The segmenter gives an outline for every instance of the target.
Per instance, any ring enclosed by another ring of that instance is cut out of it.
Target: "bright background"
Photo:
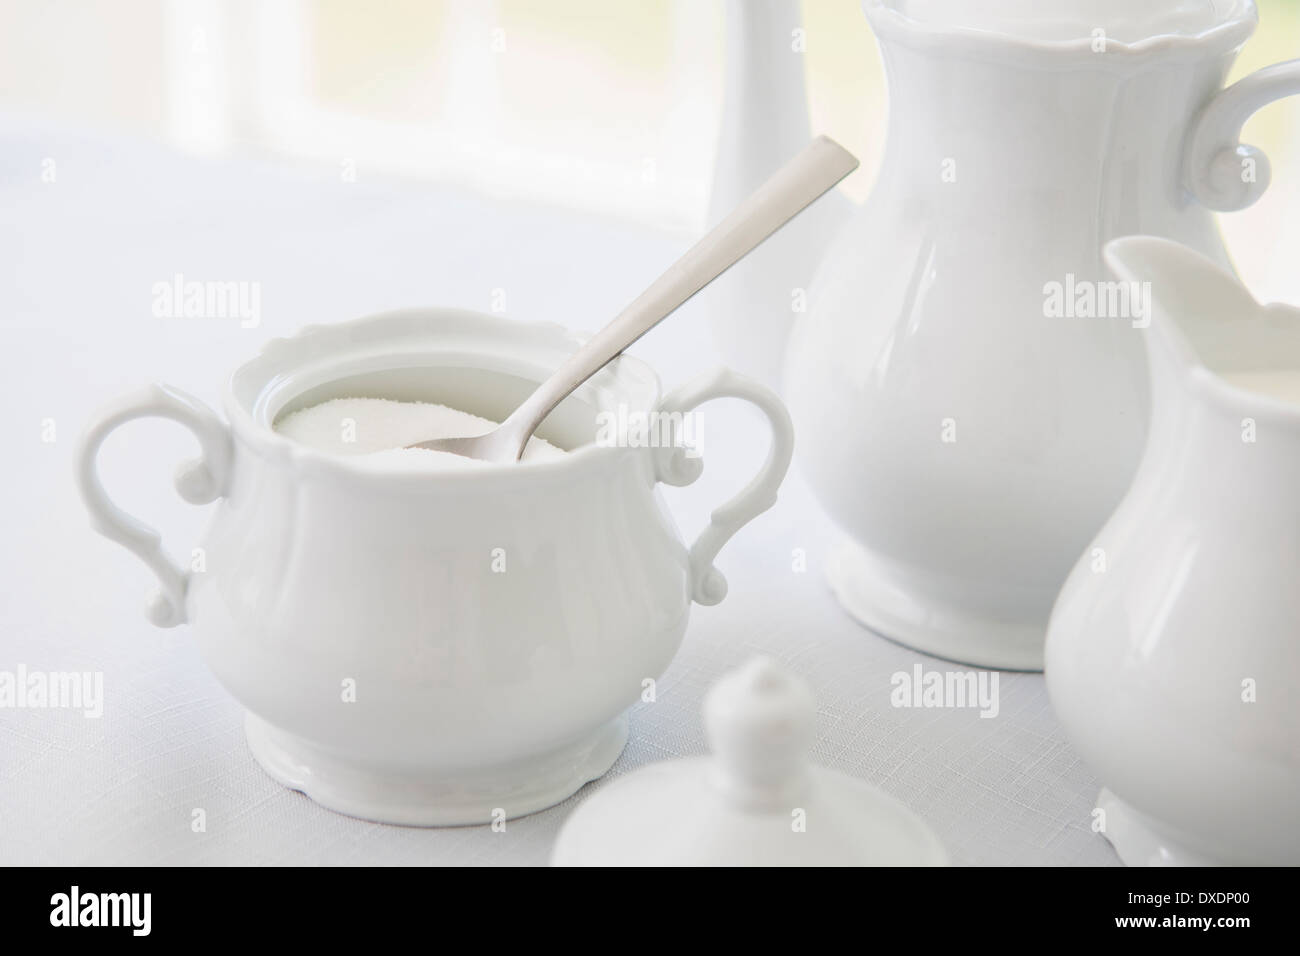
[[[130,0],[0,0],[0,109],[152,137],[182,149],[210,155],[273,154],[347,169],[359,177],[390,175],[461,185],[487,195],[593,210],[679,233],[697,232],[706,220],[722,95],[723,33],[721,0],[403,0],[364,4],[353,0]],[[868,192],[882,144],[886,98],[879,56],[857,0],[787,0],[792,22],[802,16],[807,42],[804,58],[813,130],[832,134],[863,159],[863,170],[842,187],[857,200]],[[1286,101],[1266,108],[1247,125],[1245,140],[1265,149],[1274,164],[1274,185],[1255,208],[1223,217],[1225,236],[1244,277],[1259,295],[1300,300],[1300,137],[1300,104]],[[1259,0],[1261,27],[1235,67],[1233,78],[1267,64],[1300,55],[1300,0]]]

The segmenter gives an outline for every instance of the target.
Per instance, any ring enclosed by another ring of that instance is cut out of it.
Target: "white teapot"
[[[1155,308],[1148,343],[1153,399],[1148,444],[1130,491],[1071,572],[1052,614],[1046,647],[1046,679],[1052,704],[1074,746],[1107,786],[1098,803],[1099,827],[1128,864],[1300,864],[1300,654],[1300,308],[1257,304],[1226,268],[1165,238],[1133,237],[1110,242],[1105,257],[1122,278],[1150,287]]]
[[[232,374],[225,392],[226,423],[195,398],[157,384],[109,406],[88,428],[78,454],[78,480],[96,529],[139,555],[160,579],[149,617],[160,627],[189,622],[209,668],[245,710],[250,750],[271,776],[333,810],[382,822],[418,825],[470,824],[523,815],[557,803],[609,769],[628,739],[625,712],[669,663],[685,632],[691,603],[717,604],[727,591],[713,558],[738,528],[772,505],[791,458],[793,437],[786,409],[769,390],[722,369],[662,396],[653,370],[628,355],[613,361],[556,408],[538,432],[570,452],[555,459],[395,470],[363,456],[333,456],[279,434],[273,425],[289,412],[340,397],[370,397],[440,403],[500,421],[577,347],[579,339],[559,327],[443,308],[392,313],[305,330],[290,339],[276,339]],[[115,427],[149,415],[176,420],[197,435],[203,456],[177,471],[177,489],[190,502],[220,501],[205,537],[203,573],[182,569],[162,551],[158,534],[114,505],[97,477],[97,450]],[[720,509],[692,547],[685,547],[658,495],[657,483],[688,484],[701,474],[704,460],[672,440],[695,405],[724,395],[753,401],[772,423],[772,452],[751,483]],[[659,441],[593,442],[609,419],[646,417]]]
[[[1242,124],[1260,105],[1300,89],[1300,60],[1274,66],[1221,89],[1230,64],[1257,24],[1250,0],[1186,0],[1182,2],[996,0],[865,0],[864,7],[881,45],[891,96],[887,144],[874,193],[832,244],[810,289],[809,312],[794,324],[785,371],[785,393],[800,432],[802,462],[815,493],[848,537],[827,569],[836,594],[852,615],[882,634],[923,651],[980,666],[1041,669],[1045,627],[1053,600],[1071,565],[1127,488],[1143,445],[1148,387],[1142,349],[1140,303],[1114,303],[1106,293],[1100,249],[1109,238],[1140,233],[1168,236],[1227,263],[1211,210],[1239,209],[1257,199],[1270,178],[1266,158],[1237,140]]]

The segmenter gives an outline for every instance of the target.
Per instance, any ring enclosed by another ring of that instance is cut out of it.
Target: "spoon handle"
[[[796,156],[699,241],[607,325],[594,335],[510,415],[502,427],[520,437],[520,450],[545,416],[577,387],[855,169],[859,160],[829,137],[821,136]]]

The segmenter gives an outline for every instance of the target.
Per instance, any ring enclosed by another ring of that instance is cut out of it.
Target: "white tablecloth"
[[[382,826],[336,815],[273,783],[256,765],[243,742],[240,710],[205,669],[187,629],[155,630],[141,614],[152,580],[137,559],[91,531],[72,479],[76,435],[99,403],[151,380],[167,381],[217,405],[224,377],[271,336],[407,304],[446,304],[488,310],[501,289],[510,315],[597,328],[685,248],[687,240],[555,210],[511,206],[414,184],[338,180],[337,170],[210,162],[177,156],[152,145],[73,134],[11,119],[0,122],[0,432],[3,436],[4,519],[0,521],[0,670],[102,671],[106,710],[97,721],[68,710],[0,709],[0,864],[541,864],[566,813],[602,781],[557,808],[509,823],[503,833],[484,828],[425,830]],[[778,505],[743,531],[718,559],[732,586],[721,606],[695,609],[683,647],[659,685],[657,702],[633,708],[630,744],[605,781],[652,761],[705,752],[699,710],[702,694],[719,675],[754,654],[769,654],[808,681],[819,697],[817,760],[880,786],[927,818],[960,864],[1115,864],[1114,852],[1088,825],[1098,783],[1068,745],[1050,709],[1041,676],[1003,674],[998,717],[984,720],[974,710],[893,708],[890,676],[920,661],[933,670],[955,668],[890,643],[855,624],[833,601],[820,567],[834,536],[795,466]],[[101,456],[104,479],[122,505],[159,527],[172,554],[185,554],[199,539],[209,510],[185,506],[170,485],[175,462],[192,454],[192,439],[166,424],[145,421],[112,438]],[[761,459],[763,432],[747,408],[725,402],[707,417],[705,476],[694,486],[666,493],[684,532],[692,536]],[[179,273],[190,279],[260,281],[263,317],[255,329],[231,320],[158,319],[151,312],[152,286]],[[707,327],[706,295],[634,348],[672,385],[717,362]],[[206,831],[193,832],[193,810],[205,810]],[[806,573],[794,568],[797,547],[809,555]]]

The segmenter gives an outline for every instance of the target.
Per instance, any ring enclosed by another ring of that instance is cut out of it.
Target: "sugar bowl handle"
[[[716,398],[731,397],[743,399],[755,405],[768,419],[772,433],[772,442],[765,462],[757,474],[742,490],[712,513],[710,523],[689,549],[691,598],[700,605],[715,605],[726,596],[727,580],[712,563],[719,551],[740,528],[776,503],[778,490],[788,470],[793,453],[794,433],[789,413],[775,393],[754,381],[726,369],[716,369],[673,391],[660,402],[659,412],[670,415],[685,415],[701,404]],[[703,471],[703,460],[690,449],[679,445],[659,450],[657,473],[659,480],[677,486],[691,484]]]
[[[120,509],[111,501],[98,477],[97,460],[99,449],[108,434],[121,425],[136,418],[157,417],[170,419],[188,427],[197,436],[202,452],[201,458],[185,462],[176,470],[175,485],[182,498],[193,504],[209,503],[224,494],[232,455],[230,435],[224,423],[205,405],[189,395],[165,385],[156,384],[124,397],[106,407],[83,435],[76,455],[77,480],[95,530],[136,554],[159,577],[160,591],[149,604],[148,615],[153,624],[167,628],[186,622],[185,596],[190,577],[163,553],[158,532]]]
[[[1255,202],[1268,186],[1271,172],[1268,158],[1256,147],[1240,144],[1242,126],[1259,109],[1284,96],[1300,93],[1300,58],[1276,64],[1253,73],[1216,94],[1193,121],[1185,154],[1184,177],[1187,186],[1200,202],[1213,210],[1232,211],[1244,208]]]

